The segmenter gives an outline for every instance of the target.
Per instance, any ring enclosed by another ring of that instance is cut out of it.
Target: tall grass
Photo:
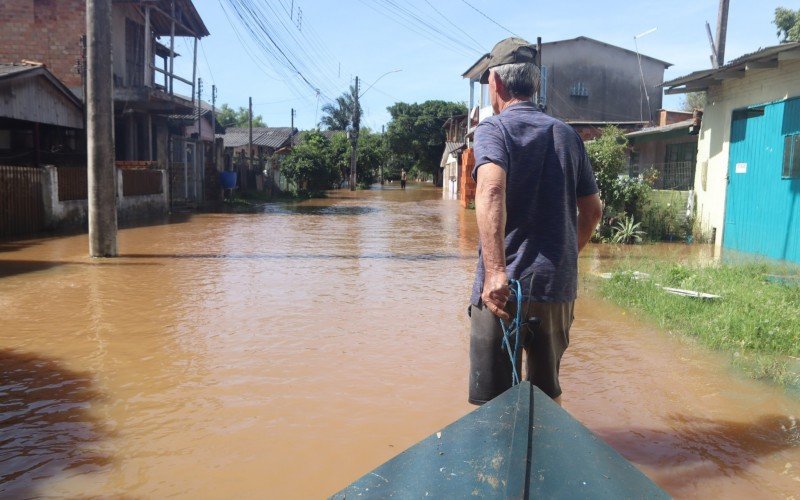
[[[636,262],[636,270],[623,264],[611,278],[600,285],[603,294],[620,305],[633,309],[654,320],[661,327],[696,337],[706,345],[732,353],[738,364],[746,368],[751,375],[758,378],[769,378],[783,383],[796,384],[799,379],[797,358],[800,354],[800,284],[784,284],[767,281],[767,275],[797,274],[797,270],[760,264],[724,265],[701,267],[659,262]],[[673,295],[665,292],[661,286],[687,289],[720,295],[721,299],[708,301]],[[647,279],[635,278],[633,270],[651,274]]]

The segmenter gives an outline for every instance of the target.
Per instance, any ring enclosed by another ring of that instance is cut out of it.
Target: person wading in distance
[[[508,321],[516,306],[509,303],[508,279],[522,279],[524,319],[534,316],[540,320],[538,324],[529,324],[519,329],[525,353],[527,379],[560,404],[562,391],[559,382],[560,361],[568,345],[577,290],[577,255],[588,242],[601,216],[602,208],[594,175],[581,138],[570,126],[539,111],[532,101],[539,84],[539,69],[534,65],[536,49],[523,39],[509,38],[498,43],[490,54],[488,68],[482,76],[481,83],[488,83],[491,102],[495,115],[480,122],[475,131],[475,166],[471,174],[477,183],[475,206],[480,240],[477,269],[470,302],[471,320],[469,402],[482,405],[512,386],[511,362],[501,343],[502,331],[498,318]]]

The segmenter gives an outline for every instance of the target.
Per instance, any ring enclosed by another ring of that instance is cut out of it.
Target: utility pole
[[[111,35],[111,8],[112,0],[86,0],[87,60],[87,92],[85,99],[87,110],[88,203],[89,244],[91,257],[113,257],[118,255],[117,240],[116,174],[114,160],[114,140],[113,93]]]
[[[357,177],[356,173],[357,165],[357,150],[360,122],[359,93],[359,77],[355,76],[354,106],[352,123],[351,138],[352,146],[350,168],[350,190],[355,192]]]
[[[201,180],[201,187],[205,176],[205,150],[202,138],[202,97],[203,83],[202,78],[198,78],[197,83],[197,89],[198,111],[197,115],[198,133],[197,143],[199,147],[199,154],[196,155],[200,160],[200,173],[199,177]],[[198,174],[195,169],[195,176],[193,188],[195,196],[195,201],[198,201],[197,184]],[[197,161],[195,161],[195,166],[197,165]]]
[[[296,112],[294,108],[291,108],[291,131],[292,135],[294,131],[294,121]]]
[[[253,120],[252,101],[252,97],[249,97],[249,149],[248,153],[249,159],[249,169],[252,170],[253,164]]]
[[[720,0],[717,24],[716,55],[717,62],[719,66],[723,66],[725,59],[725,52],[727,28],[728,22],[729,0]]]
[[[214,167],[215,171],[218,170],[216,148],[216,121],[215,116],[216,112],[215,105],[217,93],[216,85],[212,85],[212,112],[211,119],[213,140],[212,143],[212,160]]]

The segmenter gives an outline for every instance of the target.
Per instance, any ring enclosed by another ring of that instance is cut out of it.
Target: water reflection
[[[415,187],[407,190],[339,191],[328,198],[260,207],[261,213],[197,214],[176,224],[160,224],[120,231],[120,259],[96,261],[87,258],[85,235],[0,245],[0,291],[2,367],[20,375],[2,384],[0,464],[6,494],[12,484],[22,496],[101,497],[249,497],[318,498],[337,490],[390,457],[473,409],[466,402],[468,322],[465,311],[474,271],[477,237],[474,212],[442,199],[440,190]],[[679,496],[790,495],[796,487],[800,459],[791,425],[790,415],[800,415],[800,405],[775,387],[736,378],[727,368],[727,360],[648,324],[598,298],[583,279],[571,341],[563,366],[566,407],[581,421],[600,433],[668,491]],[[604,272],[621,260],[662,258],[680,262],[704,260],[709,247],[678,244],[629,247],[592,245],[581,257],[581,273]],[[25,442],[25,424],[34,431]],[[76,475],[86,467],[92,475]]]
[[[29,353],[0,349],[0,471],[0,493],[7,497],[26,498],[44,495],[47,478],[63,475],[89,474],[100,471],[111,463],[112,455],[101,446],[111,433],[93,409],[105,396],[95,388],[91,372],[81,372],[68,369],[58,360]]]

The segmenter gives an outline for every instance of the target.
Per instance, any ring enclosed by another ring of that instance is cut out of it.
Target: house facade
[[[800,232],[796,229],[800,218],[800,43],[794,42],[766,48],[739,58],[719,68],[697,72],[665,83],[668,93],[707,91],[707,100],[698,142],[697,169],[694,185],[697,197],[696,231],[711,239],[720,247],[800,263]]]
[[[181,136],[183,131],[171,132],[168,116],[176,114],[191,114],[197,110],[194,97],[196,91],[194,74],[182,75],[174,73],[177,41],[188,38],[195,44],[192,56],[196,62],[197,41],[209,33],[191,0],[132,0],[124,2],[114,2],[112,8],[112,51],[114,92],[115,154],[119,167],[144,166],[170,171],[173,156],[171,141],[174,135]],[[4,25],[0,46],[0,61],[9,63],[30,60],[44,64],[59,80],[82,100],[84,93],[86,3],[82,0],[6,0],[0,6],[0,17]]]
[[[697,136],[700,127],[702,112],[689,113],[663,110],[659,110],[659,121],[657,126],[646,128],[626,134],[629,144],[629,163],[628,174],[633,177],[642,174],[652,174],[654,178],[654,189],[686,191],[693,190],[696,164],[697,144]]]

